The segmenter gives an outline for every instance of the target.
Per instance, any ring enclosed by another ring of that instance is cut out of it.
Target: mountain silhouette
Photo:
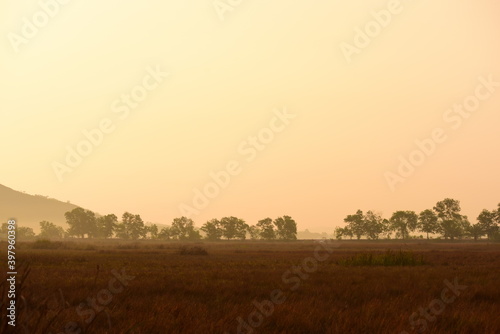
[[[39,195],[31,195],[0,185],[0,215],[1,223],[7,222],[10,219],[16,219],[18,226],[32,227],[35,231],[39,231],[39,222],[45,220],[60,226],[67,227],[64,213],[72,210],[79,206],[65,202]]]

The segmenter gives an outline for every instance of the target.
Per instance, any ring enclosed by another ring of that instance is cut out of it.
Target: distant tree
[[[249,227],[245,222],[245,221],[236,217],[230,216],[232,217],[225,217],[221,219],[220,223],[222,227],[223,231],[223,236],[229,240],[233,239],[237,239],[246,240],[246,233]]]
[[[449,239],[453,240],[458,237],[460,237],[465,233],[464,226],[466,226],[468,222],[465,217],[460,214],[461,209],[459,201],[454,199],[446,198],[446,199],[437,203],[433,209],[438,217],[438,232],[442,234],[445,239]]]
[[[147,224],[144,224],[144,229],[145,233],[143,234],[143,238],[145,239],[149,239],[154,240],[158,239],[158,235],[159,231],[158,229],[158,225],[149,223],[145,223]]]
[[[130,238],[130,237],[125,226],[122,222],[118,223],[117,223],[115,227],[115,236],[119,239],[124,239],[126,240]]]
[[[500,240],[500,203],[498,203],[497,209],[495,212],[495,219],[496,227],[493,235],[496,239]]]
[[[461,233],[458,237],[460,240],[463,236],[467,235],[472,227],[472,225],[466,215],[462,215],[460,220],[459,223],[461,229]]]
[[[467,233],[468,234],[473,237],[476,242],[481,236],[485,234],[485,232],[482,225],[481,227],[481,225],[477,223],[469,226],[466,231]]]
[[[365,222],[364,218],[363,211],[359,210],[353,215],[348,215],[344,220],[347,224],[347,226],[349,229],[358,240],[365,234]]]
[[[118,220],[117,216],[113,214],[110,214],[96,218],[96,237],[101,238],[108,238],[112,237],[116,227]]]
[[[347,227],[341,228],[342,227],[337,227],[335,230],[335,237],[339,240],[340,240],[344,237],[348,237],[351,239],[353,238],[353,234],[351,230]]]
[[[82,209],[78,207],[70,211],[65,213],[65,217],[69,227],[68,231],[68,235],[72,236],[76,236],[84,238],[86,234],[89,238],[95,236],[97,227],[95,214],[91,211]]]
[[[213,219],[211,220],[206,222],[200,229],[202,231],[206,234],[205,238],[208,240],[216,241],[214,240],[220,240],[223,234],[223,231],[221,223],[218,219]]]
[[[343,228],[341,227],[336,227],[334,231],[334,235],[336,239],[341,240],[343,236]]]
[[[28,227],[17,226],[16,231],[16,237],[20,239],[29,239],[35,237],[35,234],[32,228]],[[8,227],[8,223],[6,222],[0,226],[0,234],[7,234],[9,230]]]
[[[16,236],[20,239],[30,239],[35,237],[35,234],[33,229],[29,227],[21,227],[21,226],[17,228]],[[64,235],[64,230],[63,233]]]
[[[264,218],[266,219],[259,220],[257,224],[256,225],[259,229],[260,237],[264,240],[275,240],[276,238],[276,232],[274,227],[273,220],[270,218]]]
[[[256,240],[260,239],[261,231],[259,227],[254,225],[248,227],[248,234],[250,235],[250,239],[252,240]]]
[[[155,224],[150,224],[146,226],[145,227],[148,237],[153,240],[158,239],[159,230],[157,225]]]
[[[122,215],[122,219],[121,223],[117,224],[115,229],[117,237],[123,239],[129,239],[136,240],[140,238],[145,238],[147,231],[145,227],[144,223],[140,215],[136,215],[126,212]]]
[[[391,229],[391,223],[389,219],[383,219],[382,223],[383,227],[383,232],[386,239],[391,239],[392,232],[394,232]]]
[[[194,227],[194,222],[193,220],[183,216],[184,217],[176,218],[174,219],[170,228],[170,237],[180,240],[197,240],[201,239],[201,235]]]
[[[274,221],[274,225],[276,226],[277,231],[277,235],[280,240],[297,240],[297,225],[295,221],[289,216],[284,215],[286,216],[276,218]]]
[[[390,219],[391,227],[394,230],[398,231],[403,239],[407,239],[410,231],[414,231],[416,229],[418,221],[418,217],[414,211],[395,211]]]
[[[453,240],[458,237],[462,235],[463,235],[464,231],[462,230],[460,225],[458,221],[450,220],[442,220],[440,226],[439,231],[445,239],[445,240],[449,239]]]
[[[380,215],[375,213],[372,211],[368,211],[364,217],[364,234],[370,239],[374,240],[379,239],[379,235],[383,233],[385,230],[384,220]]]
[[[63,238],[64,234],[64,230],[62,227],[58,226],[51,222],[45,221],[43,221],[39,223],[41,232],[40,231],[39,237],[48,239],[59,238]]]
[[[435,212],[429,209],[426,209],[419,214],[418,223],[418,230],[427,234],[427,239],[429,239],[429,233],[437,233],[439,228],[438,222],[438,218]]]
[[[158,239],[165,240],[169,240],[171,239],[170,228],[171,227],[164,227],[158,234]]]
[[[481,228],[482,232],[483,230],[483,236],[485,233],[488,237],[488,239],[491,239],[494,234],[498,231],[498,226],[496,221],[497,219],[497,212],[495,211],[489,211],[485,209],[484,208],[477,218],[478,223]]]

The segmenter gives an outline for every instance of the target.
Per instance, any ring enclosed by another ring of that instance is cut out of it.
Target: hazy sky
[[[181,215],[180,204],[192,206],[196,188],[202,191],[211,182],[210,171],[236,170],[228,185],[205,203],[198,198],[199,214],[191,216],[200,227],[207,219],[235,214],[251,224],[268,216],[291,215],[302,229],[332,232],[335,226],[343,226],[343,218],[357,209],[380,211],[387,218],[395,209],[422,211],[448,196],[460,200],[465,214],[474,219],[482,208],[493,209],[500,200],[500,85],[480,83],[486,80],[500,81],[500,3],[494,0],[474,1],[385,1],[315,1],[265,0],[219,1],[206,0],[188,1],[70,1],[42,0],[51,16],[44,13],[38,1],[6,1],[0,3],[1,34],[0,79],[1,183],[15,189],[69,201],[103,214],[133,212],[152,222],[167,223]],[[386,172],[398,173],[401,156],[418,162],[419,166],[391,188],[386,179]],[[436,128],[442,129],[432,154],[420,164],[416,141],[429,139]],[[68,166],[67,154],[79,148],[88,155]],[[101,127],[107,131],[101,138],[94,130],[94,144],[89,144],[83,132]],[[448,109],[465,102],[473,112],[460,114]],[[296,116],[284,121],[275,119],[277,110]],[[260,135],[256,142],[248,137]]]

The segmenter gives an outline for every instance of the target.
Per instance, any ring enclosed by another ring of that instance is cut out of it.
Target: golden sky
[[[151,222],[168,223],[181,214],[180,205],[194,207],[196,189],[213,191],[213,198],[197,201],[200,209],[192,217],[199,226],[209,219],[235,214],[252,224],[268,216],[292,215],[300,229],[332,232],[345,216],[358,209],[379,211],[387,217],[396,209],[422,211],[448,196],[461,200],[464,212],[474,221],[481,208],[493,209],[500,200],[500,112],[500,20],[500,3],[494,0],[474,1],[314,1],[264,0],[130,1],[84,1],[73,0],[9,1],[0,3],[2,46],[0,53],[0,119],[2,163],[0,167],[3,185],[35,194],[41,194],[78,204],[103,214],[130,211]],[[414,170],[391,187],[386,178],[389,172],[397,175],[401,161],[411,156],[419,161]],[[234,173],[214,187],[210,173],[229,169]],[[87,155],[75,160],[66,161],[69,150],[79,149]],[[424,141],[432,154],[426,156],[419,155],[416,141]],[[455,112],[454,106],[466,103],[471,111]],[[435,130],[441,133],[439,143],[429,144]],[[82,132],[95,134],[93,145]]]

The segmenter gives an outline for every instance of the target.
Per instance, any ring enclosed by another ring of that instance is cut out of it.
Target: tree
[[[438,218],[434,211],[430,210],[431,209],[426,209],[419,214],[418,223],[418,230],[427,234],[427,239],[429,239],[429,233],[437,233],[439,227],[438,222]]]
[[[364,220],[364,232],[367,236],[370,239],[374,240],[378,239],[380,234],[384,232],[385,228],[384,223],[384,219],[378,214],[376,214],[372,211],[368,211],[364,217],[363,222]]]
[[[115,227],[115,234],[117,238],[122,239],[129,239],[130,237],[126,229],[125,225],[121,222],[119,223],[117,223]]]
[[[18,227],[17,230],[16,234],[17,238],[22,239],[30,239],[35,237],[35,234],[33,229],[29,227]],[[63,233],[64,235],[64,230]]]
[[[165,227],[160,231],[158,235],[158,239],[166,240],[170,240],[171,236],[170,231],[170,227],[166,226],[168,227]]]
[[[200,229],[204,232],[206,233],[205,239],[215,241],[220,240],[223,234],[223,231],[221,223],[218,219],[213,219],[206,222]]]
[[[351,239],[353,238],[353,234],[351,230],[347,227],[341,228],[342,227],[337,227],[335,230],[335,235],[338,240],[340,240],[345,236],[350,238]]]
[[[136,240],[140,238],[145,238],[147,231],[145,227],[144,223],[140,215],[136,215],[126,212],[122,215],[122,219],[121,223],[117,224],[116,229],[116,234],[118,238],[125,239],[129,239]]]
[[[32,228],[28,227],[24,227],[18,226],[16,229],[16,237],[20,239],[25,239],[34,238],[35,234]],[[2,224],[0,228],[0,233],[3,234],[7,234],[9,230],[8,226],[9,226],[7,222],[3,223]]]
[[[486,234],[490,240],[492,237],[498,230],[497,221],[496,223],[497,217],[497,213],[498,212],[485,210],[484,208],[477,218],[478,223],[481,228],[482,232],[483,230],[483,235]]]
[[[475,241],[483,235],[485,234],[485,232],[482,226],[478,223],[476,224],[470,225],[468,229],[467,228],[467,233],[474,238]]]
[[[493,230],[492,237],[497,240],[500,240],[500,203],[499,203],[495,212],[495,217],[494,221],[496,226]]]
[[[234,238],[244,240],[246,239],[246,232],[249,227],[245,222],[245,221],[236,217],[230,216],[232,217],[225,217],[221,219],[220,223],[223,229],[223,236],[229,240]]]
[[[274,225],[276,226],[277,230],[277,235],[280,240],[297,240],[297,225],[295,221],[289,216],[284,215],[286,216],[276,218],[274,221]]]
[[[386,239],[391,239],[392,232],[391,229],[391,224],[390,220],[386,219],[383,219],[382,223],[383,227],[383,231],[385,234]]]
[[[251,240],[256,240],[260,239],[260,237],[261,231],[259,227],[253,225],[248,227],[248,231]]]
[[[200,236],[199,231],[195,230],[194,226],[194,222],[193,220],[183,216],[184,217],[176,218],[174,219],[170,228],[170,236],[179,240],[196,240],[201,239],[201,234]]]
[[[464,231],[462,230],[458,221],[448,220],[443,220],[440,225],[440,227],[439,231],[443,236],[445,239],[449,239],[453,240],[458,237],[462,235]]]
[[[266,219],[259,220],[257,224],[255,225],[259,228],[260,232],[260,237],[264,240],[275,240],[276,238],[276,232],[274,228],[273,221],[271,218],[264,218]]]
[[[364,223],[364,218],[363,211],[359,210],[353,215],[348,215],[344,220],[347,224],[347,226],[353,235],[355,235],[358,241],[365,232]]]
[[[459,201],[454,199],[446,198],[446,199],[437,203],[433,209],[437,215],[438,219],[438,232],[442,234],[446,240],[449,238],[452,240],[463,235],[465,231],[464,226],[467,222],[465,217],[460,214],[461,209]]]
[[[82,238],[86,235],[89,237],[93,237],[96,232],[96,221],[95,214],[91,211],[78,207],[70,211],[65,213],[65,217],[69,227],[68,231],[68,235],[73,236],[78,236]]]
[[[41,232],[38,237],[50,239],[57,238],[62,238],[64,235],[64,230],[62,227],[58,226],[51,222],[45,221],[39,222],[40,226]]]
[[[145,226],[145,228],[148,235],[149,233],[149,238],[155,240],[153,239],[158,239],[159,230],[157,225],[155,224],[150,224],[149,226]]]
[[[417,214],[413,211],[395,211],[390,219],[391,228],[399,232],[403,240],[404,239],[408,238],[409,232],[415,230],[418,222],[418,218]]]
[[[112,237],[116,227],[118,220],[117,216],[113,214],[110,214],[96,218],[96,237],[103,238],[108,238]]]

